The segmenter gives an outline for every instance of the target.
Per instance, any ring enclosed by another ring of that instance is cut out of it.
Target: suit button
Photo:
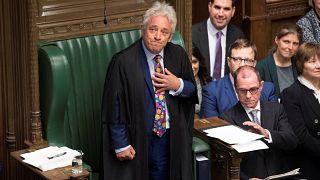
[[[317,124],[319,121],[318,119],[315,119],[314,122],[315,123]]]

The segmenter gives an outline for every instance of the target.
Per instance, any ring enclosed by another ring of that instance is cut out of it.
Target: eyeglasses
[[[243,64],[249,65],[253,65],[256,61],[253,59],[244,58],[236,57],[227,57],[231,59],[232,59],[234,63],[242,64],[240,63],[243,62],[245,63]]]
[[[248,91],[249,91],[251,95],[257,94],[257,93],[259,89],[259,87],[252,87],[254,88],[247,89],[237,88],[238,93],[242,95],[246,95]]]

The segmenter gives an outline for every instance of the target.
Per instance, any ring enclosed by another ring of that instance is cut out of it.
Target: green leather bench
[[[39,63],[40,105],[43,131],[43,135],[50,145],[67,146],[74,149],[81,149],[84,153],[84,161],[90,166],[86,167],[94,174],[99,172],[100,163],[101,127],[101,106],[102,94],[107,67],[113,55],[118,52],[127,47],[140,38],[140,30],[135,29],[131,30],[103,34],[41,43],[39,45]],[[180,45],[184,48],[184,42],[180,34],[176,32],[173,37],[172,42]]]

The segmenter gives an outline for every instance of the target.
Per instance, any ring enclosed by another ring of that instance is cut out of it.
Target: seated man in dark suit
[[[293,149],[296,147],[298,142],[288,121],[286,114],[282,105],[278,103],[270,102],[262,102],[259,100],[264,82],[262,81],[258,72],[253,66],[242,66],[234,73],[236,91],[239,98],[239,102],[229,110],[222,115],[222,118],[235,125],[252,132],[263,135],[265,138],[266,143],[269,147],[269,149],[255,151],[246,153],[242,159],[240,167],[240,172],[241,179],[246,179],[257,178],[263,179],[268,176],[286,172],[289,170],[285,158],[285,151]]]
[[[238,98],[235,92],[234,84],[234,80],[232,74],[240,67],[245,65],[249,65],[255,67],[257,60],[256,62],[257,49],[253,42],[246,39],[238,39],[231,45],[228,54],[228,60],[227,62],[231,73],[216,81],[212,81],[203,87],[202,96],[202,100],[200,112],[200,117],[204,118],[209,117],[218,116],[229,109],[233,106],[238,102]],[[276,95],[275,88],[273,84],[269,82],[265,82],[262,90],[260,100],[263,101],[270,101],[277,102],[278,98]]]

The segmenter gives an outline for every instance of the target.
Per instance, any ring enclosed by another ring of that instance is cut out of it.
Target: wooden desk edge
[[[13,157],[17,162],[23,164],[21,165],[25,166],[33,172],[45,179],[77,179],[89,177],[89,173],[87,170],[83,169],[83,172],[79,174],[75,175],[71,173],[71,166],[69,166],[58,168],[51,170],[46,171],[42,171],[30,165],[23,162],[21,157],[20,156],[21,154],[31,152],[30,150],[26,149],[21,149],[23,150],[14,151],[10,153],[11,157]]]

